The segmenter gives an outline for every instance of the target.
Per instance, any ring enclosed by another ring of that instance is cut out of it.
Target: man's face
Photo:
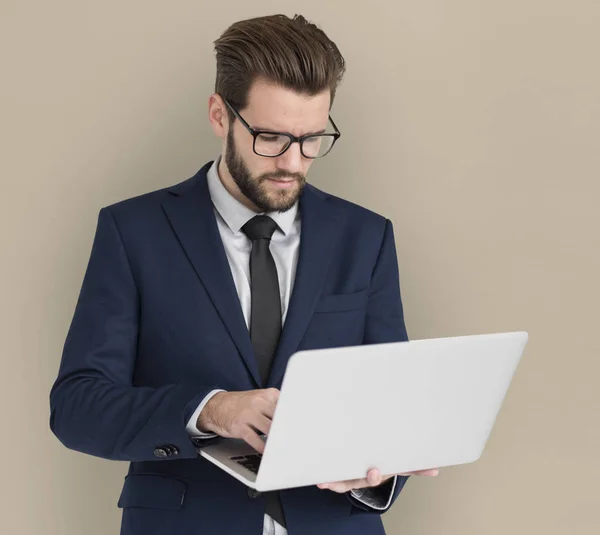
[[[237,118],[230,126],[226,139],[225,162],[233,180],[243,195],[260,211],[287,211],[295,204],[304,186],[306,174],[313,160],[304,157],[301,153],[299,143],[293,143],[284,154],[274,158],[260,156],[253,152],[253,136]],[[237,110],[250,126],[258,130],[267,130],[274,132],[290,133],[298,137],[306,134],[324,131],[328,123],[330,94],[327,90],[313,97],[302,96],[290,90],[256,81],[249,92],[248,105],[244,110]]]

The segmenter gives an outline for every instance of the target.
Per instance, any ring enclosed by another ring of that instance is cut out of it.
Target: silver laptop
[[[384,475],[474,462],[481,456],[528,339],[526,331],[434,339],[297,352],[289,360],[264,453],[260,455],[243,441],[235,439],[222,439],[213,445],[199,449],[200,454],[248,486],[259,491],[269,491],[365,477],[369,468],[378,467]]]

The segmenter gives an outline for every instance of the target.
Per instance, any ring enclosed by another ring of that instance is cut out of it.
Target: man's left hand
[[[377,468],[375,468],[368,471],[366,478],[336,482],[319,484],[317,486],[322,489],[328,489],[339,493],[343,493],[351,490],[370,487],[375,487],[384,483],[395,476],[383,476]],[[437,476],[440,470],[436,469],[423,470],[398,474],[400,476],[408,476],[412,475],[423,476]]]

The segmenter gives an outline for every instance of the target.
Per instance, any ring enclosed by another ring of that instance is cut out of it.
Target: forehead
[[[291,133],[298,136],[308,133],[316,132],[325,129],[328,121],[330,102],[330,91],[326,90],[314,96],[301,95],[292,90],[257,80],[251,87],[248,96],[248,105],[243,111],[244,117],[251,126],[257,129],[265,129]]]

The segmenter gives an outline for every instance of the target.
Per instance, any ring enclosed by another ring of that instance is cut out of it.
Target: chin
[[[299,195],[297,190],[293,192],[287,192],[283,195],[279,194],[272,194],[268,196],[269,198],[270,211],[285,211],[289,210],[298,199]]]

